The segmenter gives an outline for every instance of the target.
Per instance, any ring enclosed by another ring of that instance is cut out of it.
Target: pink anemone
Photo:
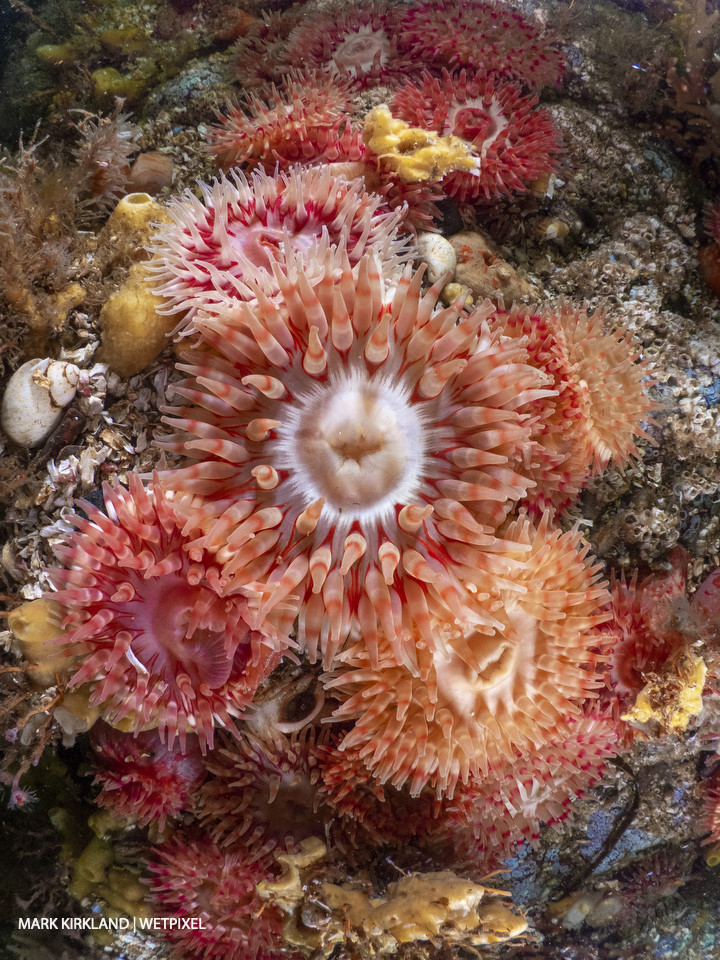
[[[494,199],[501,195],[525,192],[532,181],[557,169],[562,149],[560,137],[547,111],[537,108],[537,98],[523,95],[517,87],[481,72],[462,71],[452,76],[445,70],[439,79],[425,72],[418,84],[408,83],[398,91],[393,102],[393,114],[411,124],[445,135],[454,135],[469,143],[480,160],[479,175],[462,172],[449,173],[442,181],[442,190],[462,201],[480,198]]]
[[[353,266],[367,250],[374,250],[390,273],[400,267],[411,254],[398,230],[403,212],[390,213],[377,195],[367,193],[362,182],[333,176],[327,168],[295,168],[272,178],[259,169],[247,179],[236,170],[209,185],[201,184],[202,200],[188,192],[168,208],[174,223],[162,226],[156,235],[153,259],[149,265],[155,293],[166,301],[160,312],[183,317],[177,329],[193,333],[192,321],[200,310],[215,311],[237,300],[252,300],[261,295],[280,297],[277,270],[284,271],[286,259],[294,254],[300,258],[305,275],[316,283],[325,269],[337,270],[344,255]],[[334,262],[324,262],[331,253]]]
[[[145,490],[136,474],[129,475],[129,489],[104,485],[105,514],[84,500],[78,503],[87,516],[75,515],[71,520],[77,528],[55,552],[67,567],[51,569],[51,578],[58,591],[49,595],[65,607],[64,633],[58,641],[75,657],[78,668],[68,683],[72,687],[89,683],[91,703],[100,704],[102,715],[110,724],[135,731],[156,727],[170,747],[177,736],[184,751],[188,733],[196,733],[202,751],[212,746],[215,725],[228,726],[252,698],[257,686],[280,663],[283,647],[274,641],[275,629],[252,629],[248,624],[256,618],[243,597],[220,597],[221,576],[216,560],[201,551],[189,557],[182,521],[161,489]],[[285,637],[290,625],[283,620],[280,633]]]
[[[493,851],[500,861],[512,853],[512,845],[526,839],[533,843],[539,839],[541,823],[555,829],[571,814],[573,801],[599,782],[609,760],[618,752],[621,735],[616,720],[596,711],[570,718],[564,728],[560,726],[551,740],[524,754],[519,752],[503,758],[500,767],[491,771],[487,778],[474,780],[458,790],[451,805],[451,818],[461,824],[470,824],[481,852]]]
[[[291,65],[302,63],[313,69],[321,69],[335,79],[347,80],[358,89],[401,78],[413,65],[401,51],[403,14],[401,8],[385,3],[372,3],[365,6],[346,7],[308,18],[291,33],[285,51],[285,61]]]
[[[267,868],[251,858],[242,846],[221,850],[206,835],[190,835],[177,832],[164,844],[151,848],[149,898],[155,916],[171,918],[176,922],[165,933],[172,946],[173,955],[182,960],[192,957],[201,960],[272,960],[288,954],[281,952],[284,917],[278,907],[261,898],[257,892],[258,883],[273,879]],[[299,956],[291,952],[290,958]]]
[[[289,849],[310,835],[324,836],[322,809],[324,804],[317,788],[318,773],[317,736],[315,729],[309,726],[299,735],[269,743],[246,733],[237,738],[225,736],[207,760],[206,765],[210,775],[199,791],[199,821],[221,847],[240,842],[247,848],[252,859],[264,859],[275,849]]]
[[[93,766],[94,785],[101,788],[96,800],[99,806],[109,808],[118,817],[136,822],[141,827],[153,824],[162,832],[168,819],[176,818],[184,811],[191,810],[194,804],[193,795],[205,776],[197,742],[187,741],[185,754],[162,743],[156,731],[148,730],[133,735],[116,730],[99,721],[93,726],[90,736],[95,755]]]
[[[270,168],[277,162],[284,167],[290,163],[305,162],[324,156],[341,121],[347,119],[345,112],[349,99],[347,84],[333,80],[318,73],[299,74],[291,72],[278,86],[268,85],[261,93],[249,93],[244,104],[231,107],[219,117],[219,123],[210,129],[209,149],[224,169],[247,162],[253,165],[264,161]],[[347,145],[347,159],[359,159],[362,149],[362,140],[359,132],[355,137],[355,152]]]
[[[404,43],[425,66],[436,62],[450,68],[465,67],[474,68],[522,83],[525,87],[540,88],[546,85],[558,86],[564,72],[565,62],[561,53],[548,40],[541,30],[502,2],[485,2],[481,0],[427,0],[408,10],[403,26]]]
[[[601,473],[611,464],[618,466],[641,454],[637,444],[640,439],[654,443],[642,424],[653,424],[650,414],[657,406],[644,392],[650,383],[648,367],[640,360],[637,345],[623,328],[608,330],[608,318],[602,309],[589,314],[587,308],[562,300],[555,308],[547,307],[539,311],[515,307],[507,314],[506,327],[508,334],[526,339],[532,361],[552,376],[556,394],[536,403],[533,437],[539,444],[531,474],[538,484],[530,493],[530,505],[540,512],[548,506],[563,510],[572,503],[592,475]]]

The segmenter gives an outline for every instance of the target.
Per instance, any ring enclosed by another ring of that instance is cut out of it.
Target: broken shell
[[[2,400],[0,423],[4,432],[17,444],[27,447],[35,447],[44,441],[61,420],[64,407],[74,398],[81,375],[80,369],[75,365],[64,361],[47,359],[33,359],[22,365],[8,381]]]
[[[416,244],[419,259],[426,263],[428,268],[427,273],[429,281],[433,284],[449,273],[448,281],[453,281],[457,265],[457,254],[451,243],[437,233],[419,233]]]
[[[546,240],[564,239],[570,233],[570,227],[568,223],[558,218],[543,218],[538,220],[535,226],[536,232],[541,239]]]

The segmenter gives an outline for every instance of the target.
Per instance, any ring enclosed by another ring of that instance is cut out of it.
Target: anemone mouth
[[[339,74],[346,73],[359,77],[371,72],[376,66],[384,68],[391,56],[391,45],[386,34],[383,29],[375,30],[369,25],[355,33],[349,35],[340,42],[333,53],[332,62]]]
[[[248,629],[248,606],[245,598],[221,599],[211,584],[219,581],[216,567],[200,553],[190,562],[176,509],[157,487],[144,488],[138,474],[129,474],[129,489],[102,487],[107,514],[82,501],[86,517],[73,516],[76,529],[67,544],[58,546],[58,556],[68,567],[54,570],[55,600],[65,606],[69,626],[64,642],[78,656],[77,670],[68,680],[69,688],[91,683],[90,702],[99,705],[103,718],[112,725],[136,731],[155,727],[170,750],[177,736],[185,753],[188,733],[195,732],[202,752],[212,745],[215,726],[229,726],[282,657],[280,650],[271,649],[280,635]]]
[[[249,653],[241,643],[234,658],[228,655],[224,635],[216,623],[218,603],[208,589],[188,586],[187,580],[173,574],[162,578],[145,580],[135,577],[136,599],[130,602],[125,611],[118,611],[116,624],[126,631],[130,640],[125,655],[128,661],[141,673],[152,675],[174,689],[177,676],[184,673],[196,687],[203,684],[214,691],[227,683],[233,670],[239,671],[243,659],[249,658]]]
[[[478,97],[463,103],[453,104],[449,107],[444,126],[445,132],[454,134],[474,144],[484,155],[498,141],[502,142],[501,138],[509,126],[509,122],[503,111],[502,106],[495,97],[485,100]]]
[[[518,668],[519,656],[518,648],[516,643],[508,639],[491,638],[486,635],[479,634],[468,640],[478,661],[477,668],[477,673],[473,680],[473,686],[477,691],[488,690],[502,685],[514,675]]]
[[[479,635],[466,638],[470,646],[481,649],[472,649],[477,662],[471,666],[461,657],[453,656],[446,662],[440,657],[435,657],[435,671],[439,702],[449,705],[460,716],[476,717],[489,707],[495,713],[497,698],[505,694],[512,697],[512,684],[519,667],[519,652],[515,643],[504,638]]]
[[[273,459],[279,469],[288,470],[292,497],[306,504],[324,498],[323,515],[329,521],[343,524],[389,518],[395,505],[405,503],[417,496],[427,467],[428,432],[418,405],[412,403],[409,388],[400,381],[393,383],[386,377],[371,377],[357,369],[337,372],[326,383],[312,384],[310,389],[298,395],[286,414],[284,428],[278,432]]]

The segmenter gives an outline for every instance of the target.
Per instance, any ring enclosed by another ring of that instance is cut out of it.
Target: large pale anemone
[[[177,736],[184,750],[188,733],[196,733],[202,751],[212,745],[215,726],[229,726],[251,700],[258,685],[280,663],[283,647],[274,641],[275,627],[263,632],[247,625],[256,618],[243,597],[219,597],[220,574],[217,562],[199,550],[189,557],[180,519],[161,490],[146,491],[137,475],[129,475],[129,490],[104,485],[105,514],[86,501],[78,502],[85,514],[71,517],[76,529],[55,551],[67,568],[54,568],[49,572],[58,592],[49,595],[64,606],[64,633],[56,642],[75,658],[77,668],[68,686],[90,685],[90,703],[99,704],[103,718],[113,725],[137,731],[154,727],[170,747]],[[289,627],[283,621],[279,632],[286,637]]]
[[[453,135],[469,143],[480,160],[480,171],[451,173],[442,179],[442,188],[448,194],[464,201],[525,192],[532,181],[557,169],[562,148],[560,137],[548,112],[537,107],[537,98],[523,95],[517,87],[480,72],[462,71],[454,76],[445,71],[439,79],[425,72],[419,83],[408,83],[399,90],[393,102],[393,114],[413,125],[437,132],[442,136]]]
[[[428,0],[409,9],[402,27],[405,45],[410,47],[414,56],[426,65],[434,61],[449,67],[471,67],[521,82],[525,87],[538,88],[547,85],[559,85],[564,69],[564,57],[543,35],[541,30],[502,2],[484,2],[480,0]]]
[[[258,169],[248,178],[236,170],[213,181],[211,185],[200,184],[201,200],[189,191],[167,208],[173,223],[159,227],[153,246],[154,258],[148,265],[156,295],[166,300],[159,312],[182,316],[177,331],[193,332],[192,322],[198,311],[215,309],[235,300],[251,300],[262,294],[272,297],[280,294],[275,270],[294,254],[301,258],[306,276],[317,282],[325,269],[336,270],[345,254],[353,265],[370,249],[380,256],[386,269],[392,272],[410,257],[406,239],[397,232],[404,211],[389,212],[378,195],[366,193],[363,181],[334,177],[326,167],[295,169],[272,177]],[[336,263],[326,263],[328,253],[336,253]]]
[[[151,849],[149,894],[154,916],[175,920],[165,933],[172,946],[172,954],[179,958],[197,957],[203,960],[271,960],[278,957],[281,945],[284,916],[278,908],[261,899],[257,892],[257,884],[273,877],[264,865],[252,859],[242,846],[221,850],[205,835],[176,832],[168,841]]]
[[[601,608],[609,597],[604,584],[598,582],[600,565],[589,562],[579,532],[550,530],[547,514],[536,529],[524,517],[508,525],[505,542],[524,549],[522,571],[515,571],[513,589],[503,590],[491,606],[498,627],[492,632],[481,631],[466,622],[431,620],[430,631],[444,642],[431,648],[416,631],[418,671],[397,663],[390,644],[381,637],[377,664],[373,664],[364,642],[356,642],[338,657],[343,664],[325,678],[327,687],[343,701],[334,714],[336,720],[356,722],[340,745],[346,749],[359,749],[364,762],[379,780],[400,787],[407,783],[414,796],[430,783],[439,795],[452,795],[458,782],[465,783],[501,766],[503,758],[516,752],[527,753],[552,740],[587,699],[596,697],[604,679],[599,669],[607,639],[595,627],[609,617]],[[489,602],[478,594],[476,604],[483,609]]]
[[[347,261],[337,277],[329,268],[313,289],[301,269],[276,275],[284,297],[282,310],[265,298],[197,325],[209,349],[187,353],[180,368],[190,376],[174,389],[191,404],[168,409],[176,432],[160,444],[197,462],[162,473],[165,487],[201,497],[204,503],[186,509],[188,533],[195,530],[197,551],[210,550],[221,565],[227,593],[260,594],[259,623],[280,603],[294,597],[299,609],[298,638],[314,661],[319,646],[329,667],[356,617],[375,662],[381,632],[399,660],[416,668],[416,639],[402,640],[408,624],[416,625],[420,642],[433,651],[439,643],[429,624],[432,610],[492,632],[496,622],[465,588],[467,582],[483,594],[520,562],[503,556],[505,545],[492,530],[528,491],[525,469],[533,454],[526,408],[545,393],[546,375],[528,364],[524,342],[503,337],[502,326],[494,325],[489,301],[464,314],[459,304],[436,310],[441,282],[422,295],[422,272],[407,271],[388,293],[376,259],[367,256],[354,272]]]
[[[696,592],[691,605],[686,596],[686,580],[689,557],[683,547],[673,549],[668,559],[671,565],[669,571],[650,575],[639,583],[637,570],[630,580],[611,578],[612,618],[606,628],[611,637],[607,698],[616,716],[628,712],[652,675],[656,675],[686,647],[689,641],[702,639],[707,621],[703,611],[704,585]],[[631,736],[632,727],[625,732]]]

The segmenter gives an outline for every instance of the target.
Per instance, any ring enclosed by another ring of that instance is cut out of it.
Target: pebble
[[[455,250],[448,240],[436,233],[425,232],[418,234],[416,244],[419,259],[427,264],[427,279],[433,284],[449,273],[448,281],[451,281],[454,277],[457,264],[457,258]]]

